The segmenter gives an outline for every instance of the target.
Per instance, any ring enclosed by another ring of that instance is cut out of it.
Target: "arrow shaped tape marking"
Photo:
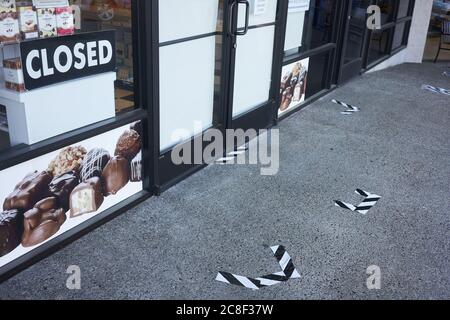
[[[256,278],[245,277],[226,272],[219,272],[216,278],[217,281],[248,288],[254,290],[258,290],[264,287],[272,286],[293,279],[300,278],[301,276],[293,264],[292,259],[283,246],[273,246],[271,249],[280,265],[282,271],[268,275]]]
[[[337,200],[335,200],[335,204],[336,206],[366,215],[371,208],[373,208],[381,198],[382,197],[375,194],[372,194],[363,190],[357,188],[356,193],[358,194],[365,197],[365,199],[357,206],[344,202]]]

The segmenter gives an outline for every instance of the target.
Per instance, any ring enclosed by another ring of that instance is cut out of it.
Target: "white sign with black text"
[[[289,0],[289,12],[297,12],[308,11],[309,9],[310,4],[310,0]]]
[[[254,16],[257,16],[265,14],[267,10],[268,4],[268,0],[253,0],[252,6],[253,10],[252,11]]]
[[[115,32],[111,30],[96,32],[79,34],[54,38],[41,39],[36,41],[24,42],[20,44],[22,63],[24,69],[25,89],[30,90],[65,81],[116,70],[115,69]]]

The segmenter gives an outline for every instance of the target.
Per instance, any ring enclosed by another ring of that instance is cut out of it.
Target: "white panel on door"
[[[217,27],[219,0],[159,0],[159,24],[160,42],[165,42],[184,38],[194,36],[215,32]]]
[[[277,6],[278,0],[249,0],[250,5],[249,26],[262,25],[260,24],[274,23],[276,19]],[[239,5],[238,22],[238,27],[240,28],[244,27],[245,23],[245,5]]]
[[[160,144],[161,150],[165,150],[182,141],[173,141],[172,136],[177,129],[184,130],[193,136],[212,126],[214,97],[215,63],[215,51],[216,41],[215,36],[165,46],[160,48]],[[203,125],[199,128],[194,127],[197,121]]]
[[[236,62],[235,71],[233,109],[233,116],[236,117],[268,101],[270,92],[272,71],[275,26],[268,26],[254,29],[250,29],[247,35],[237,38]]]
[[[285,45],[284,50],[287,51],[292,49],[297,48],[302,46],[303,32],[305,16],[305,11],[301,11],[299,12],[289,12],[287,20],[286,34]]]

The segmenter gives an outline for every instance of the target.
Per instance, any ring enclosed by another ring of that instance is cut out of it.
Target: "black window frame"
[[[372,68],[395,55],[406,48],[408,44],[408,42],[416,0],[409,0],[409,5],[407,15],[404,17],[399,18],[399,12],[400,0],[396,0],[394,10],[394,18],[392,22],[389,22],[381,26],[381,29],[375,31],[369,30],[368,40],[365,48],[363,69],[362,72],[366,71]],[[386,53],[381,57],[370,62],[370,48],[371,42],[375,33],[380,32],[386,32],[387,30],[388,36]],[[404,35],[403,33],[401,45],[393,49],[393,42],[397,26],[405,23]],[[373,5],[377,5],[380,0],[373,0],[372,3]]]

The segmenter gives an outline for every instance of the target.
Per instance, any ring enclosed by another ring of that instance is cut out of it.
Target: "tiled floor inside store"
[[[53,299],[300,299],[450,298],[450,201],[449,192],[450,170],[450,96],[420,89],[425,84],[450,89],[450,79],[441,74],[450,70],[447,64],[408,64],[359,77],[280,123],[280,172],[274,176],[260,176],[260,166],[239,166],[213,165],[182,182],[159,197],[154,197],[0,285],[0,298]],[[257,276],[277,271],[279,267],[270,249],[274,245],[285,245],[302,277],[274,286],[255,291],[214,281],[218,271],[226,271],[248,276]],[[355,204],[362,198],[353,193],[358,187],[383,197],[366,215],[336,207],[333,201],[338,199]],[[67,267],[75,264],[81,268],[81,290],[66,289]],[[381,274],[381,290],[367,290],[367,268],[372,265],[380,266]],[[341,115],[342,108],[330,102],[332,98],[358,106],[362,110],[350,115]]]

